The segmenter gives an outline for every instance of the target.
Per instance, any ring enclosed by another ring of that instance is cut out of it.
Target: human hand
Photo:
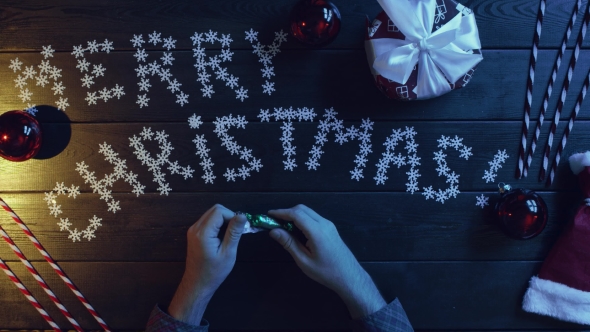
[[[220,204],[216,204],[202,215],[197,222],[190,227],[187,233],[187,254],[185,271],[180,284],[168,309],[171,316],[191,324],[199,324],[206,306],[213,294],[230,273],[235,264],[238,244],[247,219],[242,215],[237,215]],[[221,227],[227,220],[229,223],[222,242],[218,237]]]
[[[340,296],[346,305],[352,318],[357,319],[371,314],[384,307],[386,303],[370,276],[362,267],[340,237],[334,224],[321,216],[311,209],[304,205],[298,205],[290,209],[270,210],[269,215],[292,222],[300,229],[308,240],[304,245],[286,230],[279,228],[271,230],[270,235],[286,249],[292,256],[297,264],[308,277],[334,291]]]

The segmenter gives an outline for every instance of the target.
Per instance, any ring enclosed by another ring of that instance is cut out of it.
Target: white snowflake
[[[430,187],[425,187],[424,186],[422,195],[426,197],[425,198],[426,200],[431,199],[435,199],[435,196],[436,192],[434,191],[432,186],[428,186]]]
[[[57,108],[63,111],[65,111],[68,106],[70,106],[68,102],[68,98],[66,98],[60,97],[58,101],[56,101],[56,104]]]
[[[20,99],[21,97],[22,102],[30,101],[31,100],[32,92],[29,91],[28,88],[26,88],[20,91],[22,92],[19,95]]]
[[[486,180],[486,183],[493,182],[494,182],[495,178],[497,175],[497,174],[491,171],[485,170],[484,173],[484,177],[483,175],[482,179]]]
[[[54,82],[54,86],[52,88],[53,92],[54,90],[54,95],[62,95],[65,88],[62,83],[63,82]]]
[[[44,57],[46,59],[50,57],[53,57],[53,53],[56,51],[51,48],[51,45],[47,45],[49,46],[42,46],[43,51],[41,53]]]
[[[247,89],[243,89],[243,87],[239,87],[241,88],[237,90],[235,90],[236,94],[236,99],[240,99],[240,101],[244,102],[244,99],[248,98],[247,92],[249,91]]]
[[[145,95],[138,95],[138,99],[136,103],[141,107],[139,108],[147,107],[149,102],[150,98],[147,98],[147,94],[143,94]]]
[[[88,103],[88,105],[92,105],[97,103],[95,102],[99,99],[96,95],[96,92],[87,92],[87,97],[85,99]]]
[[[275,83],[273,82],[265,81],[265,84],[262,85],[263,89],[263,93],[268,93],[266,94],[271,95],[271,93],[275,91],[274,85]]]
[[[174,49],[175,47],[176,40],[175,40],[171,37],[163,39],[163,47],[167,48],[168,51],[170,51],[170,49]]]
[[[489,199],[489,197],[487,197],[482,194],[480,196],[476,196],[477,203],[474,205],[479,206],[483,209],[486,205],[489,205],[488,201]]]
[[[70,239],[74,242],[79,241],[81,241],[81,238],[82,232],[78,232],[77,228],[72,231],[71,229],[69,232],[70,233],[68,237]]]
[[[56,217],[63,212],[61,210],[61,205],[58,205],[54,204],[50,206],[49,205],[50,214]]]
[[[189,95],[185,94],[182,91],[181,93],[176,95],[177,97],[176,103],[180,104],[181,106],[181,107],[188,103],[188,99]]]
[[[153,33],[148,35],[149,39],[149,41],[148,42],[153,44],[154,45],[155,45],[163,40],[161,38],[161,33],[157,33],[155,30]]]
[[[22,75],[18,75],[16,79],[14,79],[15,85],[15,87],[20,88],[22,88],[27,85],[26,80],[26,78],[21,76]]]
[[[111,89],[111,91],[113,98],[116,97],[118,98],[116,99],[120,99],[121,96],[125,95],[125,92],[123,91],[124,87],[117,84],[116,84],[114,88]]]
[[[196,114],[194,114],[188,119],[189,125],[189,127],[192,129],[198,129],[203,122],[201,120],[201,116],[196,116]]]
[[[246,35],[246,37],[245,39],[252,43],[255,41],[257,41],[257,38],[258,32],[253,30],[254,29],[250,29],[250,31],[245,31]]]
[[[88,71],[90,64],[85,58],[81,58],[83,59],[77,61],[77,65],[76,68],[80,70],[81,73]]]
[[[132,39],[130,40],[132,43],[134,48],[135,47],[141,47],[145,41],[144,42],[143,37],[140,33],[140,35],[134,35]]]
[[[102,64],[97,64],[99,65],[93,65],[93,69],[92,74],[96,76],[94,77],[104,76],[104,72],[106,71],[106,68],[103,67]]]
[[[164,52],[162,57],[160,58],[164,66],[165,65],[172,65],[172,61],[176,59],[173,57],[171,52]]]
[[[83,83],[82,82],[82,87],[85,87],[90,88],[91,85],[94,84],[93,76],[87,74],[81,79]]]
[[[148,55],[147,54],[145,51],[145,49],[137,49],[136,53],[133,55],[137,60],[139,62],[145,62]]]
[[[12,69],[16,74],[16,72],[21,70],[21,65],[23,64],[17,57],[14,59],[10,60],[11,64],[9,65],[9,69]]]

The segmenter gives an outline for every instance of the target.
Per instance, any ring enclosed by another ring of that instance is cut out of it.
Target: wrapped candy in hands
[[[243,234],[250,233],[256,233],[265,230],[270,230],[276,228],[282,228],[292,233],[294,227],[291,222],[277,220],[266,215],[259,214],[255,215],[252,215],[248,213],[237,212],[236,214],[244,214],[248,221],[245,226]]]

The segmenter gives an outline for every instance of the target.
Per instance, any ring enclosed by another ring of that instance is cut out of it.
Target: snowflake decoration
[[[262,77],[270,80],[272,76],[275,76],[274,69],[272,65],[272,60],[280,51],[280,47],[286,40],[287,33],[282,30],[275,32],[275,37],[272,44],[266,46],[258,42],[258,32],[251,29],[249,31],[245,31],[246,36],[245,39],[251,43],[254,52],[259,58],[259,62],[263,64]],[[267,80],[262,86],[263,92],[269,95],[275,91],[274,83]]]
[[[95,79],[104,76],[106,69],[102,64],[94,64],[90,62],[89,63],[85,57],[85,52],[93,53],[104,52],[108,54],[112,50],[114,50],[113,43],[107,39],[102,43],[97,43],[96,40],[87,42],[87,47],[84,48],[82,45],[74,46],[72,54],[77,60],[77,64],[76,68],[85,76],[81,78],[82,83],[82,87],[89,89],[95,84]],[[118,100],[124,94],[123,87],[116,84],[116,87],[108,89],[104,86],[102,90],[92,91],[88,91],[86,100],[89,106],[97,104],[97,100],[102,100],[106,103],[110,99],[116,96]],[[96,93],[100,95],[100,97],[96,97]]]
[[[434,199],[442,204],[448,199],[457,197],[460,192],[458,188],[460,175],[450,170],[445,159],[447,155],[443,152],[448,148],[452,148],[460,153],[460,158],[468,159],[472,154],[471,151],[472,147],[468,147],[463,144],[463,139],[455,135],[455,138],[453,138],[442,135],[438,142],[439,151],[435,151],[433,160],[437,162],[438,167],[436,169],[438,176],[445,176],[449,187],[444,190],[438,188],[438,191],[434,191],[432,187],[423,187],[422,195],[427,199]]]
[[[207,71],[208,66],[215,75],[216,79],[221,81],[236,92],[236,98],[243,102],[248,97],[247,90],[241,85],[238,90],[238,77],[232,75],[227,72],[227,68],[219,64],[232,61],[233,52],[231,52],[230,43],[233,41],[229,34],[218,37],[216,32],[210,30],[206,33],[199,33],[195,32],[191,39],[193,43],[193,57],[197,59],[194,66],[197,70],[198,77],[197,81],[203,86],[201,89],[204,97],[211,98],[215,91],[210,79],[211,75]],[[221,54],[207,58],[205,54],[206,49],[203,44],[208,43],[213,44],[218,41],[221,45]]]
[[[200,164],[203,169],[204,173],[201,178],[207,183],[213,184],[213,180],[217,177],[213,174],[212,167],[214,164],[208,154],[210,150],[206,146],[207,141],[204,136],[197,134],[193,142],[195,144],[197,152],[196,153],[200,158],[201,161]],[[203,123],[200,116],[196,116],[194,113],[188,120],[189,126],[192,129],[199,129]]]
[[[376,165],[378,169],[376,176],[373,178],[377,185],[384,184],[387,179],[386,173],[390,166],[397,166],[398,169],[402,166],[409,165],[410,169],[406,174],[408,177],[408,181],[406,184],[406,191],[412,193],[419,191],[418,184],[418,179],[421,175],[417,167],[421,165],[420,160],[421,158],[417,156],[417,150],[418,144],[415,143],[415,138],[416,133],[413,127],[405,127],[405,130],[400,129],[393,129],[391,134],[383,145],[385,145],[386,149],[379,161]],[[407,155],[401,153],[395,154],[395,147],[399,145],[404,140],[406,144],[405,148]],[[427,197],[434,198],[435,192],[430,186]]]
[[[483,209],[486,205],[489,205],[488,201],[489,199],[489,197],[487,197],[482,194],[480,196],[476,196],[477,203],[474,205],[479,206]]]
[[[69,234],[68,238],[74,242],[81,241],[81,235],[89,241],[93,238],[95,238],[95,231],[103,224],[99,223],[102,219],[95,216],[89,220],[89,224],[85,229],[80,232],[76,227],[73,231],[71,228],[72,224],[68,218],[59,218],[60,221],[57,224],[61,231],[67,231]],[[61,205],[58,205],[56,200],[59,196],[66,195],[75,199],[80,193],[78,186],[71,185],[71,187],[66,187],[63,182],[61,183],[56,183],[56,187],[50,192],[45,192],[45,200],[48,206],[51,215],[52,215],[56,218],[63,213],[61,210]]]
[[[503,163],[505,163],[506,159],[509,157],[505,149],[502,151],[498,150],[498,151],[494,156],[493,160],[487,163],[491,166],[489,170],[484,170],[484,176],[481,178],[487,181],[485,183],[494,182],[497,175],[497,171],[501,168]]]
[[[182,107],[190,102],[188,100],[189,95],[180,90],[181,85],[173,76],[170,72],[170,68],[164,68],[167,66],[171,66],[174,59],[171,52],[163,52],[164,56],[160,57],[161,63],[155,60],[151,63],[147,61],[148,55],[143,47],[144,42],[143,35],[134,35],[130,41],[136,49],[134,56],[137,60],[138,66],[135,70],[140,81],[138,84],[140,93],[145,92],[144,94],[138,94],[136,103],[141,108],[148,107],[150,98],[146,97],[152,86],[150,82],[150,77],[158,76],[161,82],[166,82],[168,85],[167,89],[176,96],[176,103]],[[155,46],[159,43],[162,43],[162,47],[169,51],[175,48],[176,40],[171,37],[165,38],[161,38],[161,33],[154,32],[148,35],[148,42]],[[142,62],[147,64],[142,66]]]
[[[40,52],[44,58],[37,67],[39,71],[35,70],[35,65],[28,66],[24,66],[24,70],[20,68],[25,64],[17,58],[10,60],[9,69],[18,74],[16,79],[14,79],[15,86],[20,92],[18,96],[24,104],[32,100],[33,92],[26,86],[28,85],[27,80],[35,81],[35,86],[40,86],[43,88],[50,85],[54,95],[63,95],[64,91],[66,88],[59,79],[61,76],[61,69],[51,65],[49,58],[52,58],[54,51],[49,44],[48,46],[42,46],[42,51]],[[64,111],[69,104],[61,102],[62,97],[59,97],[59,100],[55,102],[56,106],[61,110]],[[35,107],[30,113],[34,115],[38,111]],[[53,80],[53,85],[50,84],[50,79]]]
[[[291,107],[284,109],[280,107],[278,108],[274,108],[274,112],[272,114],[267,110],[261,109],[258,116],[262,122],[269,122],[272,116],[277,121],[283,121],[281,128],[283,132],[281,139],[283,150],[283,155],[287,155],[286,160],[283,161],[284,165],[284,170],[288,170],[293,171],[297,164],[294,158],[296,147],[291,142],[293,141],[292,132],[295,130],[291,121],[298,119],[299,122],[304,121],[308,121],[313,122],[316,115],[313,109],[301,108],[294,109]]]
[[[234,117],[230,114],[229,116],[217,117],[214,123],[215,127],[214,131],[222,141],[222,146],[225,146],[231,155],[238,154],[248,165],[243,164],[237,171],[233,168],[227,168],[225,175],[227,181],[235,181],[236,177],[240,177],[244,180],[249,177],[252,171],[258,172],[262,166],[260,159],[255,158],[252,154],[252,150],[241,146],[233,139],[235,138],[227,133],[232,126],[238,128],[244,129],[248,121],[245,120],[245,116],[238,116]]]
[[[151,127],[147,128],[143,127],[143,131],[137,136],[135,135],[129,138],[130,142],[129,146],[134,149],[134,153],[139,161],[144,165],[148,166],[154,177],[153,181],[160,185],[157,189],[161,195],[168,195],[171,189],[165,178],[166,173],[162,170],[166,164],[171,175],[178,174],[182,175],[185,180],[192,177],[193,171],[190,166],[182,167],[176,161],[172,162],[169,158],[172,150],[174,149],[168,140],[168,136],[164,130],[157,132],[152,132]],[[146,150],[142,141],[157,141],[161,152],[157,154],[157,158],[153,158],[150,153]],[[112,209],[115,209],[119,206],[113,206]]]
[[[363,171],[366,166],[367,158],[368,154],[372,153],[372,144],[370,144],[371,133],[373,124],[368,118],[363,120],[360,130],[352,126],[348,128],[344,128],[343,121],[336,118],[337,113],[331,108],[325,110],[324,119],[319,121],[318,127],[318,132],[315,137],[315,143],[309,153],[310,155],[306,164],[309,170],[316,170],[320,166],[319,161],[324,152],[322,149],[325,143],[328,141],[327,136],[331,131],[335,132],[335,142],[341,145],[346,142],[356,139],[360,141],[359,146],[359,153],[357,154],[354,162],[356,165],[354,169],[350,171],[351,175],[351,179],[359,180],[364,177]],[[258,116],[262,119],[268,115],[262,113]]]

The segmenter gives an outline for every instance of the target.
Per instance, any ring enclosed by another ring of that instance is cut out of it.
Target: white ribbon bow
[[[436,0],[377,0],[390,19],[405,36],[405,40],[387,38],[375,39],[370,40],[376,57],[373,63],[373,67],[382,77],[405,85],[416,64],[419,62],[417,84],[415,92],[420,100],[438,96],[451,90],[449,82],[454,83],[483,59],[482,54],[474,54],[471,49],[481,49],[477,26],[473,13],[463,16],[460,12],[442,27],[431,34],[437,6]]]

